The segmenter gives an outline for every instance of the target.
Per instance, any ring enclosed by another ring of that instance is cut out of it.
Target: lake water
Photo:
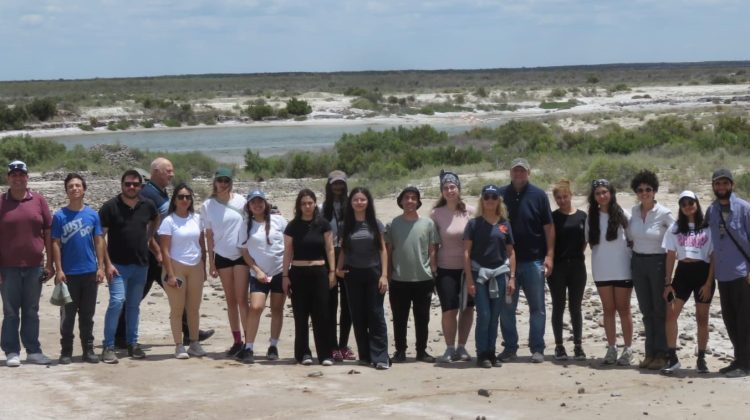
[[[177,152],[200,151],[221,161],[231,163],[244,163],[244,152],[249,148],[265,156],[281,154],[291,150],[314,151],[332,147],[344,133],[361,133],[369,128],[380,131],[400,125],[411,126],[407,124],[392,124],[382,123],[374,124],[352,123],[353,124],[284,126],[268,125],[232,126],[228,127],[198,127],[188,129],[125,131],[51,137],[70,148],[76,145],[90,147],[99,144],[121,144],[145,150]],[[468,124],[457,124],[447,125],[432,124],[437,129],[455,135],[472,127]]]

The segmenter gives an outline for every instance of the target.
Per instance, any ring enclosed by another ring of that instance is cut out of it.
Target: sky
[[[362,71],[371,70],[511,68],[586,64],[750,60],[750,0],[733,0],[370,0],[0,0],[0,69],[0,80],[67,79],[221,73]]]

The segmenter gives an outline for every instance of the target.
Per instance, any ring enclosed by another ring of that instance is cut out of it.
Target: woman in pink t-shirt
[[[454,361],[470,361],[471,357],[465,347],[473,322],[474,302],[470,299],[462,308],[460,296],[463,270],[463,235],[465,227],[475,211],[473,207],[466,205],[460,197],[460,181],[458,175],[452,172],[440,171],[441,196],[430,215],[438,228],[441,240],[437,255],[437,264],[436,287],[441,304],[442,312],[442,328],[447,348],[443,355],[437,359],[439,363],[448,363]],[[455,346],[456,336],[458,332],[458,347]]]

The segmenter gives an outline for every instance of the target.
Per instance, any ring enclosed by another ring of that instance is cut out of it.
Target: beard
[[[714,189],[714,194],[718,200],[724,200],[729,199],[732,193],[732,190],[728,190],[722,193],[720,193],[715,190]]]

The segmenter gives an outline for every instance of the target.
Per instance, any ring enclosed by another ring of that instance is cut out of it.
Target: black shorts
[[[268,295],[269,292],[283,294],[282,279],[283,275],[280,273],[271,278],[271,283],[265,283],[259,282],[254,276],[249,276],[249,289],[250,293],[254,293],[259,292]]]
[[[716,285],[713,281],[710,294],[704,301],[699,298],[699,291],[705,283],[708,276],[710,264],[703,261],[687,263],[680,261],[676,268],[672,285],[675,293],[675,297],[683,301],[687,301],[692,293],[696,303],[705,303],[710,304],[714,294]]]
[[[596,287],[602,287],[613,286],[617,288],[626,288],[633,289],[633,284],[632,280],[607,280],[605,281],[594,281]]]
[[[215,254],[215,266],[217,270],[220,269],[229,268],[238,265],[246,265],[242,256],[234,260],[231,260],[222,256],[218,254]]]
[[[441,306],[442,312],[446,312],[452,310],[456,310],[460,308],[459,296],[463,269],[445,269],[438,267],[436,281],[435,283]],[[473,299],[469,296],[467,303],[468,308],[474,306]]]

